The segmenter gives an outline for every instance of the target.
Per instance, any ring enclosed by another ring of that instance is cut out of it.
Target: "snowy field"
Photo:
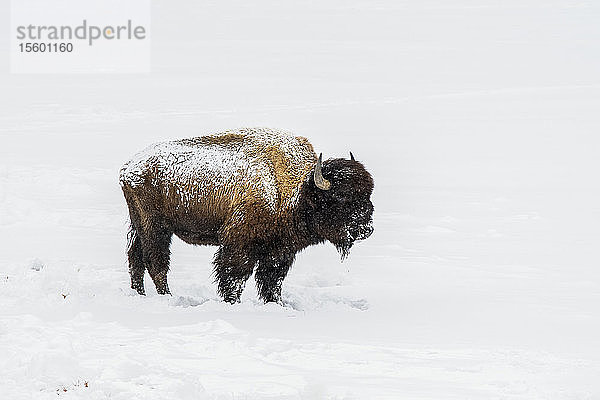
[[[269,2],[187,1],[153,2],[151,75],[9,75],[7,58],[0,79],[0,399],[10,399],[600,399],[600,50],[600,4],[596,1],[538,0],[503,1],[481,0]],[[307,137],[325,157],[346,157],[350,149],[374,176],[375,234],[354,247],[344,264],[331,244],[310,248],[300,255],[283,286],[285,306],[259,303],[252,279],[239,305],[220,302],[211,275],[212,248],[193,247],[174,239],[170,283],[173,297],[157,295],[147,276],[145,298],[130,291],[125,252],[127,211],[118,183],[118,169],[129,157],[152,142],[192,136],[243,126],[264,126],[288,129]],[[8,25],[8,2],[1,2],[0,25]],[[0,48],[6,58],[8,38],[2,34]]]

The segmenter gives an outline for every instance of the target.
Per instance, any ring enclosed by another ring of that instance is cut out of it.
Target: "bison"
[[[128,256],[131,287],[141,295],[145,294],[143,278],[147,269],[159,294],[170,294],[167,282],[172,234],[189,244],[219,246],[213,261],[215,278],[220,296],[229,303],[239,302],[246,281],[256,268],[255,278],[260,298],[266,302],[280,302],[282,283],[298,252],[311,245],[329,241],[335,246],[344,258],[355,241],[365,239],[371,235],[373,206],[370,199],[374,181],[362,164],[351,155],[350,160],[338,158],[322,161],[322,155],[317,157],[308,139],[283,131],[264,128],[244,128],[211,135],[154,144],[136,155],[120,169],[120,182],[128,208],[131,223],[128,238]]]

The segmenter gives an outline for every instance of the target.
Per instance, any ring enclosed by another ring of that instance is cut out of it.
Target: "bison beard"
[[[317,160],[311,145],[306,139],[292,136],[284,132],[263,128],[253,128],[226,132],[221,134],[154,145],[122,167],[120,181],[129,210],[131,225],[128,240],[128,255],[131,287],[141,294],[145,293],[143,279],[146,269],[152,279],[159,294],[170,294],[167,279],[170,255],[169,249],[173,233],[189,244],[219,246],[214,258],[214,275],[219,293],[226,302],[238,303],[246,282],[254,271],[259,296],[266,302],[280,302],[282,283],[298,252],[310,245],[331,241],[344,259],[355,241],[365,239],[372,233],[372,218],[373,208],[370,198],[373,187],[372,178],[360,162],[343,159]]]

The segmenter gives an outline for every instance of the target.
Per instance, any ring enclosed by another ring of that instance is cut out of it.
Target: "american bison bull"
[[[370,200],[374,182],[362,164],[354,159],[330,159],[323,162],[306,138],[273,129],[255,128],[234,130],[212,135],[155,144],[144,150],[123,166],[120,172],[120,182],[128,207],[131,223],[128,241],[128,256],[131,287],[141,294],[145,294],[143,278],[147,269],[159,294],[170,294],[167,282],[172,234],[191,244],[219,246],[213,262],[218,291],[225,301],[233,303],[239,301],[245,283],[256,267],[255,277],[259,295],[265,302],[280,301],[282,283],[298,252],[308,246],[329,240],[344,258],[355,241],[367,238],[372,232],[373,205]]]

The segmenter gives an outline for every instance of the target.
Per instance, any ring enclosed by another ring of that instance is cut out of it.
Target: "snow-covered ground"
[[[592,1],[530,0],[243,2],[155,2],[152,11],[152,75],[15,75],[0,75],[0,399],[600,399],[600,156],[600,51],[600,3]],[[220,303],[211,279],[212,248],[196,248],[174,240],[170,281],[173,297],[158,296],[147,278],[145,298],[130,291],[125,254],[127,212],[118,183],[118,169],[131,155],[155,141],[192,136],[242,126],[266,126],[288,129],[308,137],[324,157],[346,156],[351,149],[375,176],[375,234],[355,247],[343,264],[332,245],[310,248],[299,256],[284,285],[285,307],[257,302],[252,280],[238,306]],[[8,3],[0,5],[1,26],[8,24]],[[0,50],[7,57],[8,37],[0,35]]]

